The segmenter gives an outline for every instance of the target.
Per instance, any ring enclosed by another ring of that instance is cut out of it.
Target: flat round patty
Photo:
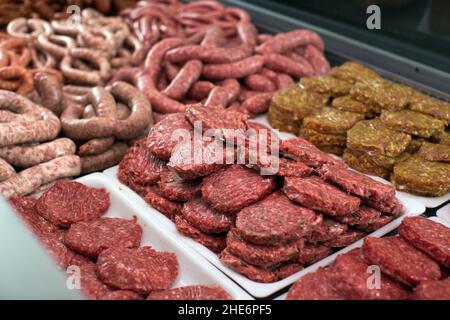
[[[186,220],[193,226],[203,232],[208,233],[220,233],[229,231],[233,225],[235,219],[233,215],[221,213],[215,210],[201,197],[198,197],[185,203],[181,211],[181,214],[185,220]]]
[[[422,217],[408,217],[403,220],[398,230],[400,235],[418,249],[428,254],[445,267],[450,268],[450,229],[443,225]]]
[[[232,298],[225,290],[220,287],[216,286],[193,285],[173,289],[151,292],[147,298],[147,300],[231,300]]]
[[[44,234],[40,235],[39,239],[44,246],[48,254],[54,259],[58,266],[62,269],[66,269],[70,265],[72,260],[75,255],[75,253],[66,247],[66,245],[61,241],[62,233],[52,233],[48,234]]]
[[[353,229],[350,229],[338,236],[333,239],[330,240],[323,243],[326,246],[333,248],[342,248],[354,243],[355,242],[359,240],[365,236],[365,233],[361,231]]]
[[[276,185],[274,178],[271,176],[262,176],[256,171],[241,165],[231,165],[211,174],[204,179],[201,191],[204,198],[213,208],[221,212],[228,213],[236,213],[245,207],[263,198],[275,189]]]
[[[329,270],[329,280],[332,288],[346,299],[353,300],[404,300],[409,298],[409,291],[399,283],[381,274],[381,276],[378,289],[374,284],[373,288],[368,286],[368,278],[373,276],[373,272],[369,272],[369,265],[365,263],[359,248],[338,256]]]
[[[328,270],[320,267],[317,271],[307,274],[300,278],[289,290],[286,300],[341,300],[344,298],[334,291],[329,281],[329,274]]]
[[[128,247],[126,248],[139,247],[142,234],[142,228],[135,221],[118,218],[99,218],[96,219],[74,223],[65,234],[64,243],[70,248],[76,252],[88,256],[97,257],[100,252],[111,247]]]
[[[432,281],[424,281],[419,284],[414,290],[412,297],[412,299],[417,300],[450,300],[450,278],[444,280]]]
[[[74,181],[65,181],[56,183],[43,194],[38,200],[36,204],[36,208],[39,214],[49,221],[56,225],[64,227],[76,222],[97,218],[104,214],[108,209],[110,204],[108,192],[104,189],[98,189],[89,187]]]
[[[268,246],[251,244],[240,237],[236,230],[231,230],[227,235],[227,250],[234,255],[238,257],[246,262],[259,267],[270,267],[294,259],[303,246],[305,241],[302,239],[296,241],[288,244],[277,246]]]
[[[305,265],[305,266],[313,264],[325,258],[333,253],[332,249],[328,247],[321,245],[316,245],[308,243],[300,250],[297,260],[301,265]]]
[[[161,172],[160,179],[158,183],[160,190],[161,194],[168,199],[174,201],[188,201],[200,194],[201,180],[183,180],[176,172],[167,169]]]
[[[175,224],[178,231],[182,234],[194,240],[207,248],[212,251],[216,253],[220,253],[226,246],[226,237],[222,234],[207,234],[196,228],[187,221],[180,216],[175,216]]]
[[[101,300],[143,300],[142,296],[132,291],[124,290],[115,290],[117,291],[113,291],[109,292],[101,297]]]
[[[431,280],[440,280],[441,274],[439,265],[427,255],[418,250],[401,237],[395,237],[378,238],[370,237],[366,238],[362,249],[364,257],[368,264],[378,265],[383,272],[394,279],[411,287],[416,286],[420,281]]]
[[[148,204],[163,214],[169,219],[174,220],[174,217],[180,213],[182,207],[182,203],[172,201],[162,196],[161,192],[158,186],[156,185],[154,186],[150,186],[146,188],[146,193],[144,199]]]
[[[328,218],[324,218],[321,224],[313,231],[311,235],[308,239],[309,242],[314,243],[321,243],[326,242],[332,240],[341,235],[345,233],[348,229],[347,225]]]
[[[149,152],[158,158],[169,161],[172,151],[178,143],[182,141],[184,135],[175,133],[176,129],[178,133],[185,133],[190,134],[192,131],[192,126],[186,118],[184,113],[174,113],[166,116],[154,126],[151,129],[147,137],[146,144]]]
[[[381,216],[381,212],[373,208],[368,207],[363,205],[361,205],[359,209],[355,212],[347,216],[335,216],[334,219],[342,223],[344,223],[353,226],[355,225],[368,224],[375,222]]]
[[[269,245],[273,245],[297,240],[306,235],[310,234],[322,221],[322,217],[311,210],[297,205],[289,200],[285,195],[280,192],[275,192],[264,199],[242,210],[238,213],[236,223],[237,231],[241,237],[248,241],[256,244]]]
[[[277,268],[271,269],[260,268],[247,263],[244,261],[233,255],[226,249],[220,254],[219,258],[222,262],[230,268],[236,272],[243,275],[251,280],[262,283],[270,283],[278,281],[283,279],[301,270],[302,266],[296,263],[288,263],[281,266]]]
[[[97,266],[93,263],[87,263],[79,266],[80,276],[80,288],[82,292],[88,299],[95,300],[101,299],[110,292],[110,290],[107,285],[102,282],[97,276],[96,272]]]
[[[174,253],[159,252],[148,246],[137,248],[110,248],[101,252],[97,260],[97,272],[100,279],[108,285],[117,289],[134,291],[143,294],[148,294],[150,291],[167,289],[172,285],[178,276],[179,268],[177,259]]]
[[[17,214],[28,227],[38,236],[46,234],[55,232],[58,228],[46,220],[38,214],[35,205],[37,200],[33,198],[29,197],[24,197],[22,198],[11,198],[10,203],[15,210]]]
[[[156,184],[160,177],[160,173],[164,170],[166,166],[164,162],[151,154],[150,153],[147,148],[145,139],[142,139],[134,144],[127,152],[119,165],[118,177],[120,181],[141,195],[146,185]]]

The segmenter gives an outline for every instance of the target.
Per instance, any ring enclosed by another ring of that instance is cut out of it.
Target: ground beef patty
[[[313,243],[321,243],[332,240],[339,236],[343,234],[348,230],[348,226],[346,225],[328,218],[324,218],[321,224],[313,231],[311,235],[308,239],[308,242]]]
[[[159,252],[148,246],[137,248],[110,248],[101,252],[97,260],[97,272],[100,279],[108,285],[121,290],[128,290],[147,295],[150,291],[167,289],[173,284],[177,277],[179,268],[177,259],[174,253]]]
[[[151,129],[146,140],[146,145],[150,153],[159,158],[168,161],[170,158],[173,150],[175,146],[186,138],[190,138],[190,134],[193,128],[183,113],[174,113],[166,116]]]
[[[65,181],[56,183],[43,194],[38,200],[36,204],[36,208],[39,214],[49,221],[56,225],[63,227],[69,226],[73,223],[80,221],[84,221],[100,217],[108,210],[110,204],[108,192],[104,189],[98,189],[89,187],[74,181]]]
[[[200,194],[201,180],[184,180],[175,172],[168,169],[161,172],[160,179],[158,183],[160,190],[161,194],[166,198],[173,201],[188,201]]]
[[[229,231],[233,225],[235,219],[233,215],[225,214],[218,212],[211,207],[202,197],[198,197],[185,203],[181,211],[181,214],[185,220],[186,220],[193,226],[203,232],[208,233],[220,233]]]
[[[365,236],[365,233],[361,231],[353,229],[350,229],[338,236],[333,239],[330,240],[323,243],[326,246],[333,248],[342,248],[354,243],[355,242],[359,240]]]
[[[77,252],[86,256],[97,257],[100,252],[111,247],[126,247],[130,248],[139,246],[142,234],[142,228],[135,221],[118,218],[99,218],[93,220],[74,223],[65,234],[64,242],[68,247]]]
[[[278,281],[283,279],[301,270],[302,266],[296,263],[288,263],[281,266],[270,269],[260,268],[249,264],[230,253],[226,248],[220,255],[219,257],[222,262],[236,272],[254,281],[264,283],[270,283]]]
[[[11,198],[10,202],[13,207],[18,215],[27,226],[38,236],[46,234],[55,232],[58,228],[46,220],[38,214],[35,205],[37,200],[28,196],[23,198]]]
[[[66,269],[71,263],[72,259],[75,255],[75,253],[66,247],[66,246],[62,241],[62,233],[57,232],[57,233],[44,234],[40,235],[39,239],[46,249],[48,254],[55,260],[58,266],[62,269]]]
[[[431,256],[438,262],[447,268],[450,268],[450,229],[443,225],[422,217],[408,217],[403,220],[398,230],[401,236],[409,242],[415,247]]]
[[[372,232],[379,229],[389,223],[395,219],[395,216],[393,216],[382,214],[375,220],[370,223],[364,224],[357,224],[353,226],[357,228],[358,229],[367,232]]]
[[[256,171],[241,165],[231,165],[216,172],[204,178],[201,191],[204,198],[213,208],[221,212],[228,213],[236,213],[245,207],[261,199],[273,191],[276,186],[275,179],[271,176],[262,176]]]
[[[193,286],[188,286],[165,290],[159,291],[151,292],[147,298],[147,300],[232,300],[232,297],[223,289],[217,286],[195,285],[191,285]]]
[[[363,245],[362,250],[365,259],[367,263],[379,266],[382,271],[394,279],[411,287],[416,286],[420,281],[431,280],[439,280],[441,277],[440,267],[435,261],[414,247],[401,237],[394,237],[378,238],[370,237],[366,238]]]
[[[361,254],[361,250],[359,248],[338,256],[332,265],[329,270],[329,279],[333,289],[346,299],[353,300],[404,300],[409,298],[409,291],[402,285],[388,277],[381,274],[380,285],[378,289],[375,282],[373,288],[367,285],[372,282],[367,279],[374,274],[369,272],[369,265],[365,263]]]
[[[160,190],[158,186],[150,186],[146,188],[146,193],[144,199],[148,204],[163,214],[169,219],[174,220],[174,217],[180,213],[182,207],[182,203],[171,201],[166,198],[162,195]]]
[[[300,250],[297,260],[301,265],[305,265],[305,266],[313,264],[325,258],[333,253],[332,249],[328,247],[321,245],[316,245],[308,243]]]
[[[293,176],[294,177],[303,177],[308,176],[312,174],[313,170],[312,168],[307,166],[303,163],[299,162],[289,159],[284,158],[280,158],[279,161],[279,169],[277,173],[278,176],[287,177]]]
[[[342,223],[344,223],[352,226],[357,225],[366,224],[370,224],[376,222],[379,217],[381,216],[381,212],[373,208],[368,207],[363,205],[361,205],[359,209],[355,212],[350,215],[346,216],[335,216],[334,219]]]
[[[278,246],[262,245],[258,245],[252,244],[242,239],[239,235],[236,230],[231,230],[227,235],[227,250],[234,255],[248,263],[257,266],[266,268],[275,265],[294,259],[298,254],[299,250],[303,247],[304,243],[303,239],[298,240],[288,244]]]
[[[264,199],[242,210],[238,213],[236,223],[237,231],[241,237],[248,241],[256,244],[269,245],[273,245],[279,243],[285,243],[297,240],[306,235],[308,235],[322,222],[322,217],[311,210],[297,205],[289,200],[282,192],[275,192]]]
[[[283,192],[292,200],[306,207],[323,212],[331,216],[343,216],[352,214],[359,209],[360,203],[360,199],[356,197],[352,196],[325,182],[317,176],[312,176],[303,178],[293,177],[286,177],[283,188]]]
[[[414,290],[412,297],[412,299],[419,300],[450,300],[450,278],[444,280],[432,281],[424,281],[420,283]]]
[[[340,294],[335,291],[331,285],[329,279],[329,274],[328,270],[320,267],[317,271],[307,274],[302,277],[290,288],[286,298],[286,300],[342,300],[343,298]]]
[[[110,290],[107,285],[102,282],[97,276],[96,272],[97,268],[94,263],[87,263],[79,266],[80,276],[80,288],[82,292],[88,299],[95,300],[101,299],[110,292]]]
[[[116,291],[112,291],[107,293],[101,297],[101,300],[143,300],[142,296],[132,291],[124,290],[118,290]]]
[[[175,216],[175,222],[177,230],[182,234],[194,240],[207,248],[212,251],[216,253],[220,253],[226,246],[226,240],[224,234],[208,234],[203,232],[196,228],[180,216]]]
[[[118,177],[120,181],[136,192],[143,196],[145,195],[144,191],[146,186],[154,184],[159,180],[161,171],[165,169],[166,165],[163,161],[150,154],[146,146],[146,140],[142,139],[134,144],[131,148],[130,147],[119,165]]]

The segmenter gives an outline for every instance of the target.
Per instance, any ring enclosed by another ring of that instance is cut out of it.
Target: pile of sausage
[[[381,238],[370,237],[366,238],[362,247],[340,255],[336,259],[329,267],[319,269],[304,276],[291,287],[287,296],[287,300],[403,300],[407,299],[422,300],[450,300],[450,279],[449,275],[450,259],[450,229],[439,223],[423,217],[406,217],[398,228],[399,236],[392,236]]]
[[[69,8],[72,4],[81,8],[88,7],[94,7],[104,14],[109,14],[119,12],[124,9],[135,5],[136,1],[134,0],[62,0],[58,1],[42,0],[2,0],[0,3],[0,26],[2,27],[7,25],[11,21],[17,18],[27,17],[32,18],[40,18],[48,20],[64,18],[73,13]]]
[[[78,22],[71,18],[63,20],[54,20],[50,23],[40,19],[28,19],[22,18],[11,21],[8,25],[7,30],[10,35],[21,39],[29,48],[32,64],[37,66],[60,71],[66,85],[70,84],[90,87],[107,83],[116,69],[121,67],[139,65],[145,56],[142,46],[138,40],[130,32],[126,24],[118,17],[106,17],[92,9],[84,9]],[[23,62],[23,67],[28,66]]]
[[[202,102],[209,107],[229,108],[251,114],[266,112],[273,92],[297,80],[301,77],[323,74],[329,70],[329,65],[323,53],[324,45],[320,36],[311,31],[302,29],[276,35],[258,34],[247,12],[241,9],[232,7],[225,8],[217,1],[197,1],[186,5],[175,1],[147,1],[138,3],[137,8],[125,10],[122,15],[138,39],[144,43],[144,47],[151,48],[144,63],[139,69],[131,68],[124,68],[115,75],[114,79],[133,82],[147,95],[155,111],[159,113],[183,112],[186,104]]]
[[[179,274],[179,263],[175,254],[156,250],[149,246],[141,246],[143,231],[141,226],[135,219],[129,220],[121,218],[102,217],[110,207],[109,193],[104,189],[92,188],[77,182],[60,182],[51,187],[37,199],[28,197],[9,199],[18,216],[39,240],[60,268],[73,275],[78,270],[81,293],[89,299],[114,300],[142,300],[146,297],[151,300],[178,299],[206,299],[232,299],[225,290],[217,286],[193,285],[171,289]]]

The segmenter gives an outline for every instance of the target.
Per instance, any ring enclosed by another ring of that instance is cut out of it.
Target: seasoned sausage
[[[31,193],[41,186],[58,179],[69,177],[78,176],[81,172],[81,166],[80,157],[73,155],[65,156],[54,159],[48,162],[43,163],[24,170],[8,179],[0,183],[0,194],[7,198],[24,196]]]
[[[167,88],[162,91],[162,93],[176,100],[180,100],[189,90],[193,83],[195,83],[199,78],[201,74],[202,70],[202,63],[198,60],[192,60],[187,62],[172,81]]]
[[[103,153],[96,155],[84,157],[81,158],[81,172],[84,174],[102,170],[113,166],[119,163],[125,154],[128,148],[126,144],[118,142],[118,143],[114,144],[111,148]]]
[[[61,84],[56,77],[50,75],[45,73],[41,73],[37,72],[34,77],[34,86],[40,97],[41,103],[44,107],[52,111],[57,115],[60,115],[62,111],[62,88]]]
[[[61,138],[43,144],[27,145],[19,145],[3,147],[0,148],[0,157],[7,161],[12,165],[19,168],[27,168],[62,156],[75,154],[76,147],[74,142],[67,138]]]
[[[204,66],[202,73],[205,78],[215,80],[221,80],[231,78],[236,78],[234,79],[242,78],[255,73],[259,72],[263,66],[264,62],[264,58],[259,55],[255,55],[242,60],[237,62],[225,64],[209,64]]]
[[[16,173],[13,167],[7,162],[1,158],[0,159],[0,182],[4,181],[16,174]]]

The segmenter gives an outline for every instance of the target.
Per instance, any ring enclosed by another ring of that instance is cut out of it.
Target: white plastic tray
[[[434,208],[450,200],[450,192],[440,197],[427,197],[419,196],[404,192],[398,192],[406,195],[411,198],[419,201],[426,207],[430,208]],[[251,120],[265,125],[271,127],[268,121],[267,114],[263,114]],[[284,139],[295,138],[296,136],[290,133],[284,132],[279,132],[280,139]],[[374,178],[379,181],[384,182],[391,184],[390,182],[384,179],[379,177],[372,176],[370,177]]]
[[[142,226],[143,232],[141,246],[148,245],[153,247],[158,250],[175,253],[178,259],[180,270],[179,277],[173,287],[192,285],[219,285],[231,295],[234,299],[245,300],[253,299],[248,294],[219,271],[208,263],[203,257],[175,237],[173,233],[167,233],[165,228],[161,228],[160,221],[151,215],[134,203],[134,197],[128,197],[115,186],[110,180],[100,173],[95,173],[76,180],[82,183],[92,187],[108,189],[110,196],[111,205],[105,216],[110,217],[117,217],[129,219],[136,217],[138,223]]]
[[[450,203],[445,206],[441,208],[437,211],[437,216],[442,219],[445,220],[450,223]]]
[[[429,219],[439,223],[449,228],[450,228],[450,221],[444,219],[436,216],[437,217],[430,217]]]
[[[255,282],[235,272],[221,263],[216,254],[211,251],[190,238],[184,236],[177,231],[174,223],[156,210],[148,205],[140,196],[118,181],[117,174],[118,167],[114,167],[104,171],[105,176],[109,178],[119,189],[122,194],[138,206],[141,211],[159,220],[161,227],[175,234],[180,239],[187,243],[198,252],[219,269],[235,281],[254,297],[262,298],[267,297],[292,284],[303,275],[331,262],[337,254],[344,252],[362,244],[361,240],[344,249],[301,271],[294,274],[289,277],[277,282],[266,284]],[[405,211],[403,215],[380,229],[372,233],[371,236],[380,237],[390,232],[398,227],[403,217],[419,215],[425,211],[425,206],[416,200],[412,199],[401,192],[397,192],[397,196],[401,202],[405,205]]]

